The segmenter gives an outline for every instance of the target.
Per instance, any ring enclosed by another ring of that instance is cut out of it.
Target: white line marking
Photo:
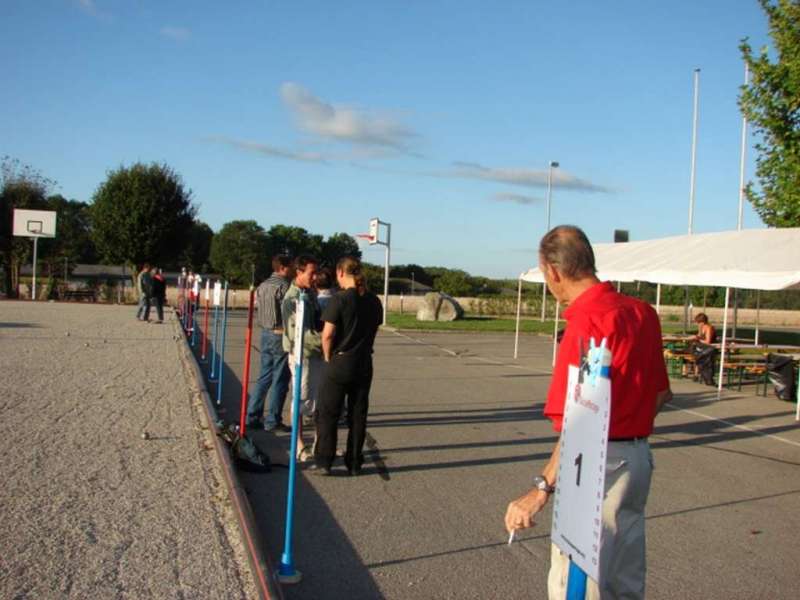
[[[753,428],[736,424],[726,420],[704,414],[693,410],[682,408],[671,403],[667,403],[667,406],[684,412],[710,420],[719,422],[734,428],[739,429],[774,439],[781,442],[800,447],[800,443],[773,434],[769,434]]]

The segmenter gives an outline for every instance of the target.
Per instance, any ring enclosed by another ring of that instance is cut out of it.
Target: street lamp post
[[[549,164],[548,174],[547,195],[546,218],[546,232],[549,232],[551,225],[551,210],[552,188],[552,181],[553,169],[559,167],[559,163],[556,161],[550,161]],[[542,300],[541,321],[544,322],[546,310],[546,298],[547,288],[546,283],[543,283],[542,294]]]

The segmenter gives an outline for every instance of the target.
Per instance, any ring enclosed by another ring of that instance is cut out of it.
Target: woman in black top
[[[151,300],[156,309],[158,319],[157,323],[163,323],[163,307],[166,297],[166,282],[161,269],[155,268],[151,286]]]
[[[349,431],[345,456],[345,463],[350,474],[357,475],[361,472],[369,399],[369,392],[373,375],[372,356],[374,341],[383,317],[382,307],[378,298],[367,290],[360,261],[352,257],[345,257],[338,262],[336,270],[337,280],[341,290],[331,298],[323,313],[322,349],[326,365],[322,380],[318,402],[318,436],[315,451],[316,466],[322,474],[329,475],[336,451],[338,422],[346,396],[349,400],[348,423]]]

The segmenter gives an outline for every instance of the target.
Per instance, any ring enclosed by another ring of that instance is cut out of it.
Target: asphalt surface
[[[293,555],[295,565],[304,575],[301,583],[283,588],[286,598],[545,598],[551,513],[547,509],[536,528],[523,533],[509,548],[502,520],[507,502],[522,493],[548,457],[557,438],[541,411],[549,379],[552,348],[548,337],[522,336],[519,360],[512,360],[513,336],[498,334],[422,333],[382,331],[377,338],[369,424],[369,458],[362,476],[351,479],[339,463],[335,477],[319,477],[304,469],[298,480]],[[800,428],[794,420],[794,404],[756,396],[751,385],[739,393],[727,392],[716,402],[716,391],[689,381],[672,381],[676,399],[658,418],[651,441],[656,463],[648,510],[648,597],[721,599],[796,598],[800,587]],[[268,474],[241,473],[270,554],[278,564],[283,548],[287,471],[279,468]],[[238,421],[246,316],[240,311],[229,314],[222,418]],[[286,463],[289,436],[257,431],[252,437],[277,462]],[[258,376],[258,338],[255,334],[250,380]]]

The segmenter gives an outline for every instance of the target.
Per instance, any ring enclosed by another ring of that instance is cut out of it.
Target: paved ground
[[[550,512],[543,516],[541,526],[520,536],[521,541],[508,548],[502,520],[507,501],[521,493],[549,455],[556,438],[540,411],[548,382],[552,347],[545,337],[523,336],[519,361],[512,360],[513,338],[509,335],[382,333],[378,337],[369,431],[372,450],[363,477],[347,478],[342,467],[336,478],[318,478],[304,472],[297,487],[295,563],[305,576],[301,584],[285,588],[286,598],[545,598]],[[746,394],[727,393],[716,403],[714,390],[689,382],[677,382],[677,399],[658,419],[652,442],[657,465],[648,511],[649,599],[693,598],[716,599],[796,598],[800,583],[797,559],[800,554],[800,430],[793,418],[793,404]],[[283,547],[286,471],[279,469],[268,475],[243,475],[272,558],[278,561]],[[238,421],[245,318],[240,311],[230,317],[222,416]],[[279,462],[285,462],[288,436],[257,432],[254,439]],[[258,374],[258,353],[254,351],[251,381]]]
[[[0,301],[0,462],[3,482],[0,488],[0,599],[254,598],[256,592],[239,545],[239,537],[214,455],[200,420],[199,397],[184,369],[184,347],[172,337],[179,332],[172,324],[148,325],[134,321],[134,308],[102,305]]]

